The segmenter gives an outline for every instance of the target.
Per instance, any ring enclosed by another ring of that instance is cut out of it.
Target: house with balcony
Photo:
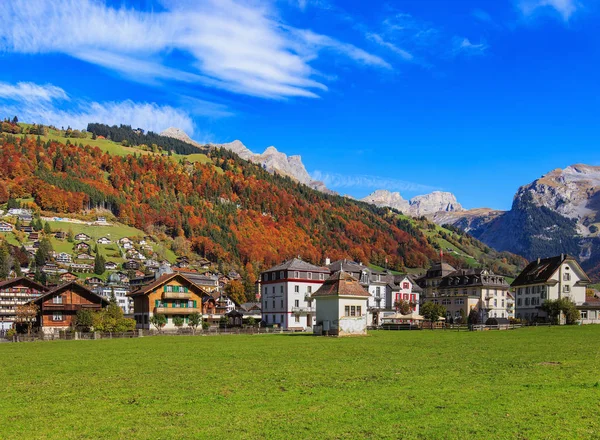
[[[90,245],[82,241],[76,244],[75,243],[74,250],[80,252],[91,253],[91,249]]]
[[[70,254],[63,252],[61,252],[57,254],[56,253],[55,260],[58,263],[64,264],[67,264],[72,262],[72,257]]]
[[[107,245],[112,243],[112,241],[107,237],[102,237],[98,239],[97,242],[99,244]]]
[[[371,295],[360,283],[357,279],[350,274],[342,271],[338,271],[329,277],[312,296],[316,304],[316,323],[315,332],[318,334],[338,336],[346,336],[367,335],[367,312],[368,300]]]
[[[0,222],[0,232],[12,232],[13,228],[12,224],[5,222]]]
[[[78,241],[87,241],[91,240],[91,237],[88,235],[84,233],[77,233],[79,234],[75,235],[74,239]]]
[[[40,296],[50,289],[26,277],[19,277],[0,282],[0,330],[7,330],[13,327],[16,319],[16,308]]]
[[[575,303],[582,316],[588,316],[595,311],[586,305],[586,288],[592,282],[574,257],[564,254],[559,256],[537,260],[530,262],[511,285],[514,291],[516,303],[516,318],[525,320],[529,322],[547,318],[547,314],[543,311],[541,307],[545,300],[554,300],[562,298],[568,298]]]
[[[312,327],[316,322],[316,310],[311,295],[323,284],[330,274],[330,270],[326,267],[317,266],[304,261],[299,258],[294,258],[261,273],[259,282],[262,306],[262,319],[266,325],[270,326],[274,325],[286,329],[304,330]]]
[[[36,304],[39,308],[37,324],[44,333],[54,333],[59,331],[66,330],[74,324],[74,318],[79,310],[83,310],[98,311],[107,306],[109,301],[76,282],[70,282],[57,287],[30,301]]]
[[[478,313],[480,322],[485,322],[489,318],[509,318],[510,288],[504,276],[496,274],[486,269],[463,269],[450,271],[453,267],[445,263],[437,263],[427,271],[426,275],[416,280],[422,289],[421,304],[428,301],[443,305],[446,309],[446,318],[448,322],[465,321],[474,308]]]
[[[172,320],[176,316],[182,316],[186,322],[192,313],[203,313],[202,307],[205,291],[184,276],[178,273],[167,273],[157,278],[151,283],[140,286],[127,295],[134,300],[134,318],[139,329],[151,329],[150,319],[155,315],[160,314],[167,318],[165,329],[177,329]]]

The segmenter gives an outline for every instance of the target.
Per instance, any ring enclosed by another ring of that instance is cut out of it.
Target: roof
[[[342,270],[345,272],[356,273],[360,273],[363,271],[372,271],[368,267],[356,262],[349,260],[343,259],[345,260],[339,260],[334,262],[327,266],[332,272],[336,272]]]
[[[100,304],[108,305],[109,301],[105,298],[88,289],[75,281],[72,281],[56,287],[30,302],[38,303],[42,302],[49,297],[70,288],[83,292],[99,300]]]
[[[500,287],[508,288],[508,284],[505,279],[504,276],[495,274],[492,272],[485,269],[460,269],[462,270],[457,270],[445,276],[442,280],[439,285],[440,288],[456,288],[477,286]]]
[[[184,276],[179,273],[171,273],[163,275],[154,281],[148,284],[140,286],[137,290],[131,292],[128,296],[136,296],[145,295],[149,293],[159,287],[175,278],[182,279],[197,289],[201,292],[204,293],[203,289]]]
[[[6,287],[10,287],[16,284],[24,284],[36,289],[42,292],[45,292],[49,290],[47,287],[32,280],[24,276],[21,277],[10,279],[0,282],[0,289]]]
[[[333,296],[351,296],[367,298],[371,296],[350,273],[339,271],[332,275],[322,284],[318,290],[310,296],[314,298]]]
[[[331,271],[325,267],[321,267],[313,265],[298,258],[294,258],[279,265],[273,267],[265,271],[266,272],[285,270],[293,270],[304,271],[319,272],[328,273]]]
[[[519,275],[513,282],[511,285],[513,287],[522,286],[547,282],[564,262],[568,261],[574,263],[576,269],[579,273],[580,277],[585,281],[590,282],[588,277],[574,257],[564,254],[558,256],[532,261]]]

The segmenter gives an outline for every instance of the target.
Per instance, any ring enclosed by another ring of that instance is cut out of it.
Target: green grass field
[[[512,331],[478,332],[427,331],[415,332],[374,332],[363,338],[330,338],[282,335],[195,337],[150,337],[137,339],[0,344],[0,438],[88,439],[111,438],[173,439],[192,438],[223,439],[276,439],[455,438],[548,439],[599,438],[600,421],[600,326],[561,328],[531,328]]]

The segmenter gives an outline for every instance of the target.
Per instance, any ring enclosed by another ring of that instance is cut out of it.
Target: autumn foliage
[[[337,196],[324,194],[296,183],[288,178],[270,175],[260,167],[242,160],[232,153],[218,149],[210,152],[211,162],[206,164],[177,161],[167,156],[149,155],[112,156],[95,147],[81,147],[53,142],[42,142],[31,136],[25,139],[5,134],[0,141],[0,198],[33,196],[35,203],[41,210],[64,213],[99,207],[110,209],[121,222],[143,229],[150,225],[159,226],[174,238],[181,235],[188,239],[193,250],[213,261],[227,261],[243,267],[249,263],[269,266],[298,255],[312,263],[322,263],[326,256],[332,259],[345,258],[381,265],[400,270],[406,267],[426,267],[437,255],[422,233],[408,221],[383,209]]]

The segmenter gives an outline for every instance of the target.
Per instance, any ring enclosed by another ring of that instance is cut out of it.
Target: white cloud
[[[322,181],[328,187],[333,189],[340,188],[348,188],[379,189],[384,188],[392,191],[425,192],[439,189],[427,185],[401,180],[390,178],[368,175],[344,175],[336,173],[332,173],[322,172],[317,170],[311,174],[312,180]]]
[[[149,130],[159,132],[171,126],[179,127],[190,134],[194,133],[194,123],[189,114],[179,109],[164,105],[158,105],[154,103],[139,103],[128,100],[120,102],[102,102],[70,101],[65,91],[58,87],[51,85],[42,86],[31,83],[19,83],[15,85],[0,82],[0,115],[7,116],[17,115],[21,121],[33,123],[40,123],[58,126],[69,126],[79,129],[85,129],[90,122],[98,122],[114,125],[124,124]],[[210,110],[209,103],[200,100],[198,104]],[[213,112],[220,109],[212,107]]]
[[[318,92],[328,88],[313,78],[319,74],[309,64],[325,50],[360,64],[380,68],[389,68],[389,64],[382,59],[350,44],[305,30],[285,26],[267,6],[240,0],[165,1],[165,11],[155,13],[138,11],[124,7],[117,8],[109,7],[97,0],[30,0],[26,2],[6,0],[0,3],[0,50],[22,53],[61,53],[114,70],[140,81],[177,81],[224,89],[232,92],[268,98],[305,97],[316,97]]]
[[[399,55],[404,59],[408,61],[412,60],[414,58],[412,54],[405,50],[399,47],[394,44],[384,40],[379,34],[371,33],[366,34],[366,38],[390,50]]]
[[[571,17],[581,6],[579,2],[575,0],[519,0],[517,5],[524,16],[530,16],[537,12],[540,9],[553,9],[560,14],[564,21],[568,21]]]
[[[468,38],[455,37],[453,40],[454,42],[454,48],[453,53],[455,54],[477,55],[481,55],[487,50],[489,46],[485,42],[481,42],[476,44],[471,42]]]
[[[0,99],[5,99],[23,102],[49,102],[55,99],[60,99],[67,100],[68,97],[64,90],[58,87],[51,85],[39,85],[29,82],[20,82],[15,85],[7,83],[0,82]]]

